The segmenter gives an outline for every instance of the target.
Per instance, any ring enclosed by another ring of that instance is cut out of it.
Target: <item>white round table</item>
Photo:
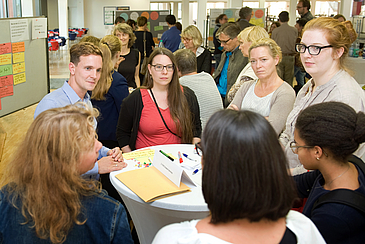
[[[186,170],[189,175],[197,185],[196,187],[192,187],[190,192],[172,196],[163,199],[157,200],[151,203],[146,203],[114,176],[122,172],[137,169],[133,161],[127,160],[128,166],[122,170],[110,173],[110,178],[111,182],[118,192],[123,200],[131,216],[136,229],[141,244],[150,244],[159,229],[166,225],[193,219],[198,219],[205,218],[209,213],[207,205],[202,194],[201,183],[202,172],[201,170],[193,176],[190,170]],[[175,144],[171,145],[165,145],[149,147],[150,149],[161,150],[178,158],[178,151],[186,154],[191,158],[200,162],[201,157],[195,153],[194,145],[190,144]],[[190,160],[184,157],[183,157],[184,162]],[[193,162],[186,162],[191,164]]]

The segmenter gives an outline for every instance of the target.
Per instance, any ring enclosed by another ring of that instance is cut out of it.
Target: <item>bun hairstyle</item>
[[[313,19],[306,24],[303,30],[303,34],[309,30],[319,30],[324,32],[327,40],[329,44],[333,46],[334,50],[337,50],[343,47],[344,51],[342,55],[339,60],[339,64],[340,68],[345,69],[347,72],[348,70],[345,64],[345,60],[349,51],[350,46],[353,42],[356,38],[356,33],[352,26],[343,24],[337,20],[330,17],[318,17],[320,18]],[[354,37],[353,33],[355,33],[355,39],[353,39]]]
[[[325,149],[327,153],[331,155],[335,159],[344,162],[356,151],[361,143],[365,142],[365,114],[361,112],[356,113],[354,109],[348,105],[340,102],[326,102],[311,106],[303,110],[298,117],[295,128],[302,140],[309,146],[319,146]]]

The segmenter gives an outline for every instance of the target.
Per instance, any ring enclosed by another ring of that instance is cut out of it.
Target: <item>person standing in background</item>
[[[214,78],[217,84],[218,89],[221,95],[224,105],[224,107],[228,106],[228,102],[226,99],[226,95],[236,80],[241,71],[246,65],[248,62],[247,56],[245,58],[239,49],[240,44],[237,37],[240,32],[239,26],[235,23],[227,23],[218,29],[217,34],[216,34],[224,50],[222,55],[222,59],[219,65],[213,74],[213,78]]]
[[[122,47],[120,55],[124,60],[119,64],[118,71],[121,74],[127,79],[128,85],[129,87],[134,89],[140,86],[139,71],[141,55],[137,49],[133,49],[132,47],[136,39],[136,37],[131,27],[127,24],[123,23],[124,24],[118,24],[115,28],[113,34],[120,39],[122,43]]]
[[[249,22],[251,18],[252,12],[252,8],[245,6],[247,7],[242,7],[239,12],[240,19],[237,23],[239,26],[241,30],[241,31],[247,27],[251,26],[255,26],[253,24],[249,23]]]
[[[176,19],[174,15],[167,15],[165,19],[168,25],[169,29],[162,34],[161,39],[160,45],[163,45],[160,47],[164,47],[168,49],[172,52],[174,52],[179,49],[180,41],[181,43],[180,36],[181,31],[179,31],[175,25],[176,23]]]
[[[135,34],[136,38],[135,44],[134,45],[139,51],[141,55],[141,59],[140,63],[142,67],[142,65],[144,61],[145,55],[147,59],[148,58],[154,49],[155,45],[152,34],[149,30],[148,32],[147,23],[147,18],[143,16],[141,16],[137,18],[137,25],[138,27],[134,34]],[[143,84],[144,77],[145,76],[140,73],[139,74],[141,85]]]
[[[221,59],[221,55],[223,52],[223,48],[220,44],[217,37],[216,38],[216,34],[218,30],[221,26],[222,25],[228,22],[228,18],[226,14],[221,14],[216,18],[216,22],[215,20],[216,25],[213,32],[213,42],[215,47],[214,52],[215,66],[215,70],[218,67]]]
[[[186,49],[190,49],[196,55],[197,63],[197,72],[199,73],[203,71],[209,74],[211,74],[212,64],[211,56],[211,52],[207,49],[201,46],[203,41],[202,35],[197,27],[193,25],[190,25],[182,31],[181,35],[181,39]]]
[[[117,17],[116,18],[113,26],[112,24],[107,30],[106,35],[113,35],[114,30],[115,26],[119,24],[120,23],[125,23],[125,19],[122,17],[119,16]]]
[[[308,21],[312,20],[314,18],[311,12],[309,11],[311,6],[309,0],[299,0],[298,4],[297,5],[297,9],[298,13],[301,17],[302,18],[306,19]]]
[[[286,11],[282,11],[279,15],[279,20],[281,24],[278,28],[274,29],[272,33],[272,39],[280,46],[282,53],[283,58],[281,63],[279,63],[278,68],[280,69],[279,76],[290,85],[293,86],[294,72],[294,64],[296,52],[295,50],[295,46],[298,35],[298,32],[296,28],[288,25],[289,17],[289,13]]]

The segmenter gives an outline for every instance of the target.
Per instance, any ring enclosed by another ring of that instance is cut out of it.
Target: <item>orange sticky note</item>
[[[12,52],[15,53],[20,52],[24,52],[25,50],[25,46],[24,42],[18,42],[16,43],[12,43]]]
[[[4,97],[13,95],[13,87],[12,85],[10,86],[0,87],[0,98],[3,98]]]

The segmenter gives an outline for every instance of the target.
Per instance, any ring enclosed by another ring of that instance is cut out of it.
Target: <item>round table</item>
[[[118,192],[123,200],[131,216],[136,229],[141,244],[150,244],[159,229],[166,225],[193,219],[198,219],[205,218],[209,213],[207,205],[202,194],[201,183],[202,172],[201,170],[193,176],[188,169],[187,172],[197,186],[196,187],[192,187],[190,192],[172,196],[163,199],[157,200],[151,203],[146,203],[114,176],[122,172],[137,169],[134,162],[130,160],[127,160],[128,166],[122,170],[110,173],[110,178],[111,182]],[[194,145],[190,144],[173,144],[171,145],[164,145],[149,147],[151,149],[155,149],[156,154],[160,149],[178,158],[178,151],[187,154],[189,158],[194,159],[200,162],[201,157],[195,153]],[[183,157],[184,162],[188,160],[187,158]]]

